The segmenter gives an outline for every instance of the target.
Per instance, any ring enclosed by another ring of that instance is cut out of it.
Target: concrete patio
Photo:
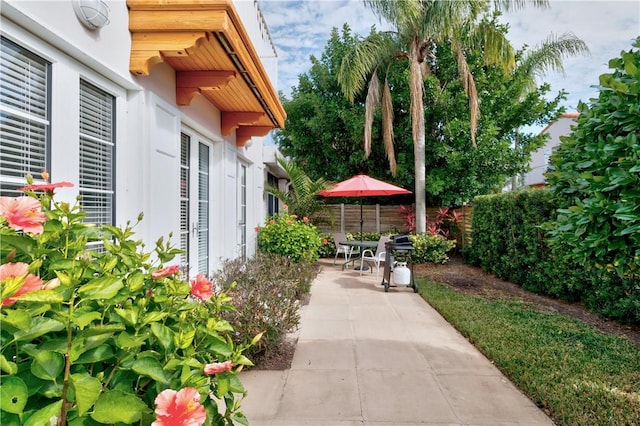
[[[350,270],[341,271],[340,265],[332,266],[332,260],[321,260],[322,269],[312,285],[310,303],[303,307],[297,345],[291,369],[283,371],[246,371],[239,376],[249,393],[241,405],[252,426],[271,425],[291,426],[436,425],[553,425],[552,421],[511,383],[500,371],[450,325],[412,289],[404,287],[390,287],[388,294],[375,278],[375,272],[360,276],[358,271]]]

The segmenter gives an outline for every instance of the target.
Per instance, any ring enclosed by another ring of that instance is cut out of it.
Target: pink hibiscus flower
[[[208,375],[218,374],[223,372],[230,371],[234,365],[229,359],[228,361],[212,363],[204,365],[204,373]]]
[[[176,391],[171,389],[167,389],[158,394],[155,400],[156,407],[155,412],[157,415],[156,419],[151,426],[200,426],[206,421],[206,411],[202,404],[200,404],[200,396],[196,388],[189,387]]]
[[[54,189],[64,187],[71,187],[75,186],[71,183],[66,181],[61,182],[53,183],[46,182],[41,184],[31,184],[24,187],[17,189],[23,191],[41,191],[53,193]]]
[[[172,265],[157,270],[153,272],[152,271],[151,278],[155,280],[178,273],[180,269],[178,265]]]
[[[0,215],[6,219],[10,227],[16,230],[22,230],[27,233],[36,234],[40,234],[44,231],[42,223],[47,220],[45,215],[42,211],[40,202],[36,199],[25,196],[19,197],[0,197]]]
[[[23,294],[42,289],[42,280],[38,277],[32,274],[28,273],[28,265],[25,263],[19,262],[17,263],[8,263],[0,266],[0,282],[4,281],[8,279],[13,279],[19,277],[24,277],[22,285],[19,289],[8,297],[2,300],[1,306],[5,306],[11,305],[16,302],[16,298]]]
[[[213,283],[207,279],[205,277],[203,274],[198,274],[195,279],[191,280],[191,295],[198,298],[202,300],[207,300],[211,298],[213,293]]]

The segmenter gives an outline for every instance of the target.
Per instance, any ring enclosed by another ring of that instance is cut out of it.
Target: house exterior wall
[[[139,213],[144,212],[144,221],[134,230],[150,249],[159,237],[167,238],[173,233],[171,241],[177,246],[180,229],[180,148],[181,134],[186,132],[194,141],[200,141],[210,148],[209,179],[209,272],[218,269],[224,259],[241,255],[239,219],[241,204],[239,175],[246,166],[246,237],[246,255],[254,255],[256,248],[255,226],[263,223],[266,214],[263,197],[265,168],[262,158],[263,138],[254,137],[243,147],[236,147],[235,133],[222,137],[220,129],[220,111],[199,95],[187,106],[176,105],[175,71],[163,62],[154,66],[149,76],[139,77],[128,72],[131,38],[128,28],[128,10],[125,0],[106,2],[110,9],[109,24],[94,32],[86,28],[77,19],[70,1],[31,1],[1,0],[1,35],[51,62],[51,155],[50,168],[51,180],[78,182],[79,157],[78,152],[79,128],[79,79],[86,79],[115,97],[115,224],[121,226],[130,221],[134,224]],[[264,65],[272,79],[277,72],[273,51],[260,28],[264,26],[253,1],[236,1],[240,15],[260,54],[265,54],[269,66]],[[78,193],[77,187],[57,189],[57,198],[74,203]]]
[[[564,136],[571,133],[571,126],[573,126],[577,117],[577,113],[566,113],[541,131],[541,134],[548,134],[549,138],[544,146],[531,154],[530,167],[530,171],[525,174],[524,181],[525,186],[534,186],[543,185],[545,181],[544,173],[547,171],[549,159],[554,149],[561,143],[560,136]]]

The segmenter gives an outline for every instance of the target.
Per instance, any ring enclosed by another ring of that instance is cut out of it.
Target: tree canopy
[[[430,76],[424,80],[423,100],[425,105],[426,139],[425,159],[427,200],[430,205],[459,205],[477,195],[491,192],[502,187],[507,178],[526,169],[530,152],[544,144],[544,137],[525,132],[521,128],[548,123],[563,112],[558,103],[565,97],[562,92],[547,100],[550,88],[546,83],[532,89],[527,60],[530,49],[515,53],[516,67],[506,76],[501,67],[485,64],[481,51],[469,52],[466,57],[469,68],[474,73],[482,112],[477,131],[477,149],[469,149],[471,129],[467,95],[459,78],[457,61],[451,48],[434,46],[437,58]],[[282,98],[288,117],[284,128],[275,135],[280,151],[301,165],[312,179],[322,178],[332,181],[342,180],[362,172],[406,188],[414,187],[414,155],[411,125],[408,71],[406,63],[398,61],[390,64],[387,78],[394,97],[392,106],[397,175],[391,176],[385,154],[380,120],[373,120],[371,154],[367,159],[363,150],[365,109],[365,95],[356,96],[353,105],[344,98],[336,78],[343,57],[358,40],[346,23],[340,32],[334,27],[320,59],[311,56],[311,70],[299,76],[298,85],[292,91],[291,99]],[[490,19],[485,23],[506,34],[507,28]],[[380,118],[381,110],[374,112]]]

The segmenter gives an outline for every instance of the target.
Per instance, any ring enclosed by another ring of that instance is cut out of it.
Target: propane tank
[[[410,281],[410,271],[408,267],[406,262],[396,262],[394,266],[393,273],[393,281],[395,285],[405,285],[403,286],[409,285]]]

